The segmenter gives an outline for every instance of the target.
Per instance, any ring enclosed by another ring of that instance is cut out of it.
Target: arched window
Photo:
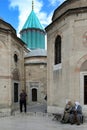
[[[14,54],[14,60],[17,64],[18,58],[17,54]]]
[[[57,64],[61,63],[61,36],[58,35],[55,41],[55,64]]]

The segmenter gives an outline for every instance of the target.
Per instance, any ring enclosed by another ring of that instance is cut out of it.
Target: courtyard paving
[[[84,123],[79,126],[75,125],[66,124],[62,124],[58,121],[54,121],[52,120],[52,116],[48,116],[46,113],[46,115],[38,113],[34,114],[35,115],[28,113],[21,113],[23,114],[18,114],[17,116],[17,114],[13,116],[5,117],[0,118],[0,130],[87,130],[87,122]]]
[[[47,108],[46,104],[42,105],[44,104],[37,104],[33,105],[27,106],[27,111],[26,115],[25,113],[20,113],[19,110],[14,113],[13,114],[12,116],[4,117],[0,117],[0,130],[87,130],[87,121],[80,125],[81,126],[66,124],[62,124],[58,121],[53,120],[52,121],[53,117],[51,114],[47,114],[46,112],[46,108]]]

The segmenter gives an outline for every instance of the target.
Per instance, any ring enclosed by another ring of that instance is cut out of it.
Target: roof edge
[[[45,28],[46,32],[50,27],[51,26],[58,20],[62,18],[62,17],[73,13],[73,14],[83,12],[87,12],[87,7],[79,7],[81,8],[77,8],[65,10],[67,11],[63,13],[53,21],[52,20],[51,24],[50,24]]]

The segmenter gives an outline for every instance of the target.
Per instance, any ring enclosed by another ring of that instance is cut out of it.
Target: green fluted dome
[[[32,50],[39,48],[41,49],[45,49],[45,31],[39,21],[39,20],[33,10],[32,10],[25,23],[20,33],[21,35],[21,39],[28,45],[26,46]]]
[[[38,17],[36,15],[33,10],[32,10],[30,14],[27,19],[27,20],[24,25],[22,29],[23,30],[24,29],[33,28],[37,28],[43,30],[43,28],[39,21]]]

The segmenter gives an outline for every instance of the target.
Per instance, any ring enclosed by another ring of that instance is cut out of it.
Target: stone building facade
[[[25,84],[28,95],[28,104],[37,104],[44,105],[44,98],[47,94],[47,51],[45,49],[45,31],[38,18],[35,12],[34,11],[33,0],[32,3],[32,8],[31,12],[26,20],[24,25],[21,31],[20,32],[20,36],[22,40],[26,43],[28,49],[29,47],[30,51],[26,56],[25,54],[24,61],[25,77]]]
[[[55,10],[52,19],[52,23],[46,27],[47,37],[47,54],[48,58],[47,63],[48,64],[47,69],[47,86],[48,104],[48,112],[59,112],[63,111],[65,104],[68,100],[77,101],[79,101],[83,108],[83,112],[87,112],[87,0],[67,0]]]
[[[43,45],[41,46],[41,38],[39,42],[39,37],[38,39],[39,43],[36,42],[36,47],[34,42],[34,44],[32,44],[32,48],[34,45],[35,49],[31,50],[30,49],[26,42],[24,42],[19,38],[18,38],[16,34],[16,30],[8,23],[1,19],[0,20],[0,113],[4,113],[9,114],[13,112],[15,110],[19,108],[19,99],[20,91],[23,89],[25,89],[27,94],[27,103],[30,105],[39,103],[43,105],[45,101],[44,98],[47,94],[47,54],[45,49],[44,48],[45,45]],[[39,28],[34,28],[36,31],[36,33],[38,32]],[[45,38],[45,31],[43,30],[42,29],[44,36]],[[36,18],[35,14],[34,13],[33,17],[35,16],[35,18]],[[29,31],[31,30],[32,32],[32,27]],[[44,42],[43,40],[43,44],[46,44]],[[36,36],[35,32],[34,30],[34,33]],[[39,48],[39,44],[40,46],[41,48]],[[28,37],[27,42],[29,39]],[[34,39],[33,37],[33,39],[32,42]]]
[[[25,80],[26,78],[25,84],[28,95],[28,104],[31,105],[36,103],[43,104],[45,103],[44,97],[47,95],[47,55],[45,50],[43,49],[36,49],[32,51],[26,55],[24,61],[25,59],[24,63],[25,75]]]
[[[21,89],[24,88],[24,52],[29,52],[26,47],[25,43],[24,43],[17,37],[15,29],[9,24],[4,21],[0,19],[0,110],[2,111],[6,111],[11,112],[18,104],[19,98],[19,94]],[[5,109],[2,109],[3,108]]]

